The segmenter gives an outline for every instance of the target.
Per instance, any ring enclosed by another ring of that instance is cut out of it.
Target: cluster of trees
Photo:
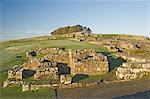
[[[74,26],[70,26],[58,28],[58,29],[53,31],[53,32],[50,33],[53,35],[58,35],[71,33],[76,32],[83,32],[81,31],[91,33],[91,29],[87,27],[85,27],[81,25],[76,25]]]

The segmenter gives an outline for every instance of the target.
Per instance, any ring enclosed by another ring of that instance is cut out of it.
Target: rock
[[[29,91],[30,89],[30,84],[23,84],[22,87],[22,91]]]
[[[61,84],[71,84],[72,78],[72,76],[68,74],[66,75],[62,75],[60,76],[60,80]]]
[[[15,65],[17,66],[15,66],[9,70],[8,71],[8,77],[6,78],[10,79],[21,80],[22,79],[22,75],[23,67],[21,66]]]

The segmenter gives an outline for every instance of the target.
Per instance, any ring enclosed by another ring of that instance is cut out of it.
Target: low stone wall
[[[138,56],[132,56],[124,53],[115,54],[117,55],[115,56],[120,57],[128,61],[135,62],[142,62],[140,63],[145,62],[150,62],[150,59],[149,58],[145,58],[137,55]]]
[[[17,84],[18,85],[19,84],[23,84],[23,81],[17,81],[9,80],[5,80],[3,83],[3,87],[6,87],[10,85]]]
[[[15,65],[14,67],[9,70],[8,71],[8,77],[6,78],[11,79],[21,80],[22,79],[22,75],[23,67],[21,66]]]
[[[54,88],[55,90],[55,88],[59,89],[64,88],[73,88],[84,87],[93,86],[98,84],[98,82],[95,82],[91,83],[79,83],[65,84],[45,84],[41,85],[33,84],[23,84],[22,87],[22,91],[28,91],[32,90],[35,91],[41,88],[46,88],[44,87],[48,88],[46,87],[50,88]]]
[[[143,63],[139,63],[135,62],[137,63],[123,63],[122,66],[117,68],[116,75],[119,79],[123,80],[134,79],[138,77],[142,78],[141,77],[148,74],[149,72],[150,74],[150,62]]]

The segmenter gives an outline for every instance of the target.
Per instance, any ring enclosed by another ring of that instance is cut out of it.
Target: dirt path
[[[139,92],[143,92],[147,90],[150,90],[150,79],[146,79],[148,80],[143,80],[128,82],[122,82],[114,83],[110,84],[102,83],[96,86],[89,87],[83,88],[84,87],[80,88],[68,89],[64,89],[58,90],[58,99],[110,99],[114,97],[118,97],[126,95],[130,95],[135,94]]]

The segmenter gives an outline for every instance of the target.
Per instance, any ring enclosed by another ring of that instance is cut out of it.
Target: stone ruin
[[[127,61],[127,62],[122,64],[121,66],[117,68],[116,73],[117,78],[123,80],[129,80],[144,77],[142,76],[149,75],[150,73],[150,60],[146,58],[134,57],[133,56],[131,57],[128,56],[128,57],[124,55],[124,57],[122,54],[122,58],[126,59]]]
[[[34,74],[34,78],[37,79],[41,79],[44,78],[42,79],[47,78],[58,79],[59,78],[58,73],[58,67],[57,67],[54,65],[49,61],[50,62],[42,62],[40,67],[36,69],[36,73]]]
[[[3,83],[3,87],[7,87],[8,85],[15,84],[22,84],[23,83],[22,80],[23,76],[22,78],[23,67],[21,66],[15,65],[17,66],[15,66],[9,70],[8,71],[7,81],[6,79]]]
[[[144,75],[148,75],[149,72],[150,74],[150,62],[145,62],[147,63],[123,63],[122,66],[117,68],[116,75],[118,78],[118,79],[125,80],[129,80],[134,79],[138,77],[140,77],[140,78],[144,76]]]
[[[5,82],[4,80],[3,86],[5,87],[12,84],[22,84],[23,90],[29,89],[30,86],[24,82],[23,81],[24,77],[29,77],[33,76],[35,80],[48,79],[59,79],[60,83],[63,84],[71,84],[72,82],[72,77],[77,74],[94,75],[99,75],[104,74],[108,72],[108,62],[107,57],[103,55],[100,53],[96,53],[96,51],[91,49],[77,50],[75,50],[71,49],[67,50],[63,48],[40,48],[40,49],[32,51],[26,52],[26,56],[27,60],[24,64],[20,66],[16,66],[9,70],[8,71],[8,78]],[[35,56],[40,55],[43,57],[38,58]],[[14,80],[9,80],[12,79]]]
[[[69,62],[71,69],[71,73],[74,74],[79,74],[94,75],[99,75],[104,74],[108,72],[108,62],[107,57],[103,55],[100,53],[96,53],[94,50],[90,49],[86,49],[84,50],[72,50],[74,51],[70,50],[69,52],[69,56],[70,64]]]
[[[39,59],[35,58],[31,58],[31,59],[24,63],[23,66],[25,69],[34,70],[35,70],[42,65],[41,64],[41,63]]]
[[[63,63],[68,64],[68,65],[71,69],[71,73],[72,75],[79,74],[95,75],[99,75],[104,74],[108,72],[108,62],[107,57],[99,53],[95,53],[97,52],[91,49],[77,50],[72,50],[70,49],[67,51],[60,49],[62,50],[58,50],[50,52],[49,54],[44,57],[47,58],[49,60],[55,61]]]
[[[23,67],[17,65],[15,66],[9,70],[8,69],[8,74],[7,78],[9,79],[18,80],[22,80],[22,75]]]

